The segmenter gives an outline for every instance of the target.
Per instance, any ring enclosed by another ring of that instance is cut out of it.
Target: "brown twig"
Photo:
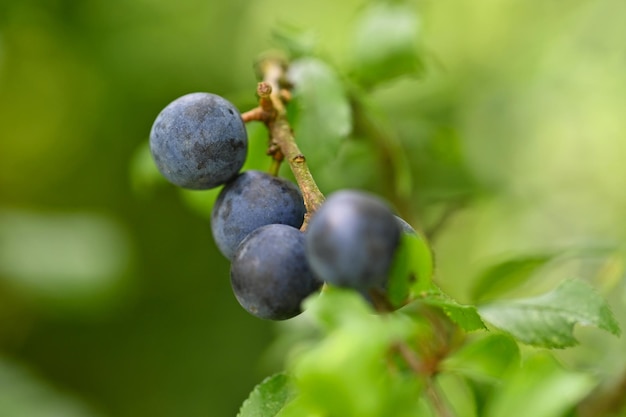
[[[427,380],[426,394],[436,413],[440,417],[454,417],[454,415],[447,405],[442,397],[441,393],[434,384],[432,380]]]
[[[265,113],[261,107],[257,107],[241,114],[242,120],[243,118],[244,123],[246,123],[254,121],[264,121],[266,117]]]
[[[397,342],[391,347],[396,351],[397,351],[412,371],[416,374],[423,377],[429,377],[429,371],[425,365],[420,359],[417,355],[406,343],[402,342]]]
[[[284,77],[285,67],[281,61],[269,58],[260,64],[260,69],[263,75],[263,81],[259,83],[257,90],[260,106],[264,114],[270,115],[265,121],[270,133],[271,142],[269,148],[275,147],[279,152],[273,154],[275,161],[278,154],[281,161],[286,160],[292,171],[302,193],[307,213],[302,229],[306,228],[310,217],[322,204],[324,197],[314,180],[308,167],[305,157],[297,146],[292,129],[287,119],[286,110],[283,100],[284,93],[281,89],[281,81]]]
[[[590,417],[613,416],[626,409],[626,370],[623,370],[616,380],[599,387],[594,391],[578,405],[578,411],[580,416],[585,417]]]
[[[259,70],[264,80],[258,84],[257,91],[259,98],[259,107],[244,114],[246,119],[263,121],[267,125],[270,135],[270,144],[267,152],[275,159],[271,169],[277,173],[281,161],[286,160],[292,171],[302,193],[307,212],[302,230],[306,228],[309,218],[323,203],[324,197],[314,180],[306,162],[306,159],[298,147],[291,127],[288,123],[284,101],[290,98],[288,90],[283,89],[285,73],[285,66],[282,60],[269,58],[259,63]],[[403,359],[411,370],[418,376],[426,380],[426,394],[434,409],[439,417],[454,417],[444,402],[433,381],[433,377],[436,373],[438,361],[434,363],[424,362],[410,346],[404,341],[398,341],[392,347]],[[378,312],[390,313],[394,310],[385,293],[381,291],[372,291],[370,295]]]

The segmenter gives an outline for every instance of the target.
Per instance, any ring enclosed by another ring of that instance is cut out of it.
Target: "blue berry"
[[[256,229],[241,242],[232,260],[231,269],[231,285],[236,298],[243,308],[252,314],[263,319],[282,320],[297,316],[301,311],[301,304],[304,299],[319,289],[322,284],[313,274],[306,259],[304,247],[304,234],[294,227],[280,224],[271,224]]]
[[[213,208],[211,217],[213,237],[219,249],[226,258],[231,259],[239,243],[250,233],[259,227],[271,224],[284,224],[297,228],[302,225],[306,211],[301,193],[293,183],[283,178],[273,176],[263,172],[251,170],[242,173],[230,182],[226,184],[220,193]]]
[[[386,285],[387,277],[396,249],[399,245],[401,229],[400,225],[390,209],[382,200],[365,192],[350,190],[337,191],[329,197],[313,216],[306,231],[306,252],[312,269],[317,276],[332,285],[366,291],[372,288],[382,288]]]
[[[150,147],[154,161],[162,175],[175,185],[191,189],[208,189],[216,187],[226,182],[237,174],[245,161],[247,150],[247,133],[241,116],[237,108],[224,98],[210,93],[191,93],[178,98],[165,107],[156,118],[150,133]]]

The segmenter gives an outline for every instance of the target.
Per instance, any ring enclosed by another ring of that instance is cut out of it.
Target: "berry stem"
[[[307,212],[302,230],[306,228],[310,216],[320,207],[324,200],[324,196],[319,189],[308,167],[305,157],[297,146],[292,129],[287,119],[287,113],[283,100],[285,94],[281,87],[281,83],[285,75],[285,66],[283,62],[277,59],[268,58],[259,65],[264,80],[258,84],[257,91],[260,107],[263,113],[269,116],[264,120],[270,133],[270,148],[278,148],[281,155],[288,163],[302,193]]]
[[[257,107],[241,114],[242,120],[246,123],[254,121],[263,121],[265,117],[265,115],[262,108],[261,107]]]
[[[426,388],[426,394],[436,413],[440,417],[454,417],[454,415],[445,402],[443,397],[443,393],[439,390],[432,380],[428,380]]]
[[[274,158],[273,160],[272,158],[272,162],[269,169],[269,173],[273,176],[275,176],[275,177],[279,175],[279,171],[282,161],[282,160]]]

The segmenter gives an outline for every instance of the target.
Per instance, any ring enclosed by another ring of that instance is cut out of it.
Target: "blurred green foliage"
[[[183,193],[153,176],[144,151],[150,127],[157,113],[174,98],[191,91],[209,91],[227,97],[243,111],[255,106],[253,61],[266,49],[287,45],[294,56],[318,55],[300,60],[300,75],[318,76],[342,103],[354,101],[352,119],[345,104],[321,118],[333,117],[319,140],[345,139],[335,152],[317,148],[310,132],[319,122],[303,107],[293,113],[308,120],[303,143],[323,192],[350,186],[367,188],[390,198],[400,213],[417,228],[435,232],[436,284],[460,302],[473,302],[478,287],[494,290],[483,278],[510,259],[537,260],[528,265],[538,278],[508,295],[530,297],[554,287],[565,278],[584,276],[607,298],[622,328],[626,327],[625,228],[626,90],[626,4],[622,0],[402,2],[367,9],[365,0],[303,2],[271,1],[131,1],[3,0],[0,9],[0,415],[26,417],[42,415],[110,416],[235,415],[244,397],[263,376],[282,365],[276,346],[296,329],[286,322],[278,326],[248,316],[231,296],[227,263],[212,244],[208,214],[215,193]],[[560,383],[571,376],[548,359],[525,351],[528,373],[489,369],[512,382],[485,409],[488,416],[509,415],[502,408],[521,395],[569,395],[572,405],[591,388],[587,379],[576,372],[573,386]],[[561,363],[611,381],[626,370],[625,341],[592,329],[576,329],[580,346],[556,354]],[[390,51],[388,65],[353,68],[374,50],[388,50],[375,33],[396,19],[398,32],[415,36],[415,41]],[[264,128],[250,124],[251,154],[246,167],[266,169]],[[440,381],[460,404],[472,404],[462,383],[452,377]],[[609,247],[552,264],[552,255],[571,248]],[[343,92],[334,88],[346,72],[369,86],[363,91],[350,84]],[[485,339],[475,342],[498,346],[514,361],[518,354],[506,339]],[[404,58],[411,47],[420,49],[422,60],[406,67]],[[420,18],[415,28],[404,20],[409,11]],[[550,372],[542,392],[531,386]],[[456,355],[480,355],[469,347]],[[374,122],[364,122],[363,113],[375,114]],[[281,336],[268,351],[277,329]],[[36,410],[34,401],[50,405]]]

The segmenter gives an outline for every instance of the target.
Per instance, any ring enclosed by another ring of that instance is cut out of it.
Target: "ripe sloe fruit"
[[[213,237],[219,249],[226,258],[231,259],[239,243],[250,233],[259,227],[271,224],[284,224],[297,228],[302,225],[306,211],[301,193],[293,183],[286,179],[273,176],[263,172],[251,170],[242,173],[226,184],[220,193],[212,211],[211,220]]]
[[[387,281],[387,277],[395,252],[400,240],[400,225],[388,206],[380,199],[368,193],[352,190],[343,190],[333,193],[312,217],[306,232],[306,252],[312,269],[317,276],[332,285],[366,291],[371,288],[383,288]]]
[[[263,319],[282,320],[297,316],[301,311],[301,303],[308,296],[319,289],[322,284],[313,274],[306,259],[304,247],[304,234],[294,227],[280,224],[271,224],[256,229],[245,238],[238,247],[231,264],[231,285],[236,298],[243,308],[252,314]]]
[[[237,108],[224,98],[210,93],[191,93],[178,98],[166,106],[157,117],[150,132],[150,147],[153,158],[159,170],[166,179],[178,186],[191,189],[209,189],[221,185],[237,174],[245,161],[247,150],[247,134],[243,121]]]

